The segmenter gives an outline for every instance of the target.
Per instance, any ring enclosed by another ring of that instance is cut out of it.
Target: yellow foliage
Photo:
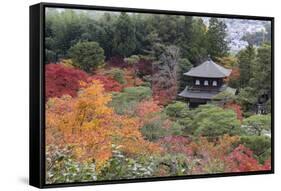
[[[94,80],[91,84],[82,88],[76,98],[72,98],[69,96],[65,96],[61,98],[51,98],[46,104],[46,144],[70,145],[73,146],[74,154],[78,160],[94,161],[98,170],[112,155],[112,144],[116,145],[127,154],[139,154],[156,153],[160,150],[158,146],[143,139],[141,132],[139,131],[140,123],[138,119],[126,116],[117,115],[108,105],[111,100],[111,95],[104,92],[104,89],[102,85],[99,81]]]

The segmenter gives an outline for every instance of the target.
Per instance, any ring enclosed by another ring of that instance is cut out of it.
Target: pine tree
[[[115,34],[113,38],[113,51],[114,53],[123,57],[127,57],[131,55],[135,50],[136,48],[136,44],[135,27],[129,16],[129,15],[124,12],[122,12],[116,22],[115,27]]]
[[[226,25],[223,21],[221,21],[216,18],[211,18],[209,21],[209,25],[208,30],[206,36],[207,34],[208,51],[213,60],[216,60],[217,57],[222,57],[227,55],[229,49],[227,43],[226,39],[225,39],[227,35],[226,30],[227,26]]]
[[[250,79],[253,77],[253,70],[255,63],[255,59],[256,55],[254,47],[251,45],[249,45],[246,49],[242,50],[238,53],[238,63],[240,70],[240,87],[242,88],[248,86],[249,86]]]

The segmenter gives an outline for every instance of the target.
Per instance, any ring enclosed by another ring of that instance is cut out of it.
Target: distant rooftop
[[[185,73],[184,74],[184,75],[194,77],[199,77],[216,78],[223,78],[229,76],[231,72],[231,69],[227,69],[217,64],[209,58],[209,59],[198,66],[193,68],[191,68],[191,70]]]

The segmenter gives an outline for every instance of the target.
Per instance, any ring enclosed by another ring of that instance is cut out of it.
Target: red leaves
[[[154,86],[152,87],[153,93],[153,98],[158,101],[160,105],[165,105],[169,104],[172,100],[174,100],[177,94],[176,93],[176,87],[172,87],[164,89],[165,88],[161,89],[160,87]]]
[[[144,59],[140,59],[138,63],[135,64],[135,66],[137,70],[139,76],[151,75],[153,74],[152,61]]]
[[[73,68],[64,66],[61,64],[47,64],[45,67],[45,72],[46,78],[45,76],[46,82],[45,80],[46,86],[46,98],[55,97],[60,97],[63,95],[69,95],[73,97],[75,97],[80,87],[79,82],[82,81],[86,81],[88,77],[87,73],[84,72],[78,69]]]
[[[109,76],[97,75],[99,74],[95,75],[89,78],[88,81],[94,80],[98,80],[102,83],[105,90],[106,91],[111,91],[118,92],[122,90],[122,85],[110,77]]]
[[[111,57],[107,62],[107,63],[106,65],[110,67],[114,67],[125,68],[129,67],[129,64],[123,61],[125,60],[121,57]]]
[[[191,141],[190,139],[183,136],[166,136],[158,141],[159,144],[163,146],[166,150],[167,152],[172,153],[182,153],[188,155],[188,156],[192,154],[193,153],[192,149],[193,148],[188,145],[192,142]]]
[[[259,163],[253,156],[253,152],[248,148],[240,144],[240,145],[231,152],[226,158],[226,162],[227,162],[230,169],[228,170],[231,172],[243,172],[252,171],[263,170],[267,170],[271,169],[271,166],[269,160],[263,165],[259,164]]]
[[[105,91],[121,91],[122,87],[118,82],[107,76],[99,75],[98,74],[91,77],[90,78],[88,74],[81,70],[69,67],[67,67],[61,64],[48,64],[45,66],[46,82],[46,98],[55,97],[60,97],[63,95],[69,95],[73,97],[76,97],[78,91],[81,87],[80,86],[80,81],[89,82],[93,80],[99,80],[104,86]]]

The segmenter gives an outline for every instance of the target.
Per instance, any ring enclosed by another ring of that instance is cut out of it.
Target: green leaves
[[[104,51],[99,45],[97,42],[80,42],[75,45],[71,47],[69,51],[69,55],[74,62],[75,66],[79,67],[81,69],[87,72],[92,72],[92,70],[104,64],[104,59],[105,59],[104,55]]]
[[[113,51],[114,53],[123,57],[126,57],[132,54],[136,48],[136,44],[135,27],[128,14],[124,12],[122,12],[119,16],[115,24],[115,32],[113,40],[112,38],[113,47]]]
[[[267,136],[257,136],[253,135],[255,136],[242,136],[240,139],[240,143],[251,149],[254,153],[255,157],[259,160],[259,162],[263,164],[270,156],[271,150],[271,138]]]
[[[271,127],[271,115],[269,114],[267,115],[253,115],[247,118],[243,121],[243,124],[246,129],[248,134],[253,135],[260,135],[268,133],[270,133]]]
[[[148,87],[141,86],[137,87],[132,87],[124,88],[122,92],[114,93],[113,92],[112,100],[110,104],[110,106],[114,108],[115,112],[116,112],[119,114],[127,114],[132,115],[138,103],[139,102],[143,100],[148,100],[152,95],[152,90]]]
[[[226,30],[227,26],[226,25],[223,21],[221,21],[216,18],[211,18],[209,21],[209,25],[208,30],[206,34],[207,42],[208,40],[208,46],[207,44],[208,49],[207,49],[213,60],[216,60],[216,57],[222,57],[227,55],[228,53],[228,45],[226,40],[225,39],[227,35]]]
[[[95,171],[95,164],[93,163],[89,163],[85,162],[83,163],[76,161],[71,152],[71,149],[66,147],[64,148],[60,148],[56,146],[47,146],[46,149],[46,169],[47,167],[46,176],[46,184],[61,183],[85,182],[89,181],[93,181],[97,180],[97,175]]]
[[[226,134],[232,135],[236,135],[241,133],[240,123],[234,111],[230,110],[225,110],[219,107],[211,105],[203,105],[194,111],[195,113],[193,119],[192,126],[196,127],[195,134],[195,135],[200,136],[206,136],[212,138],[216,138],[219,136]]]

